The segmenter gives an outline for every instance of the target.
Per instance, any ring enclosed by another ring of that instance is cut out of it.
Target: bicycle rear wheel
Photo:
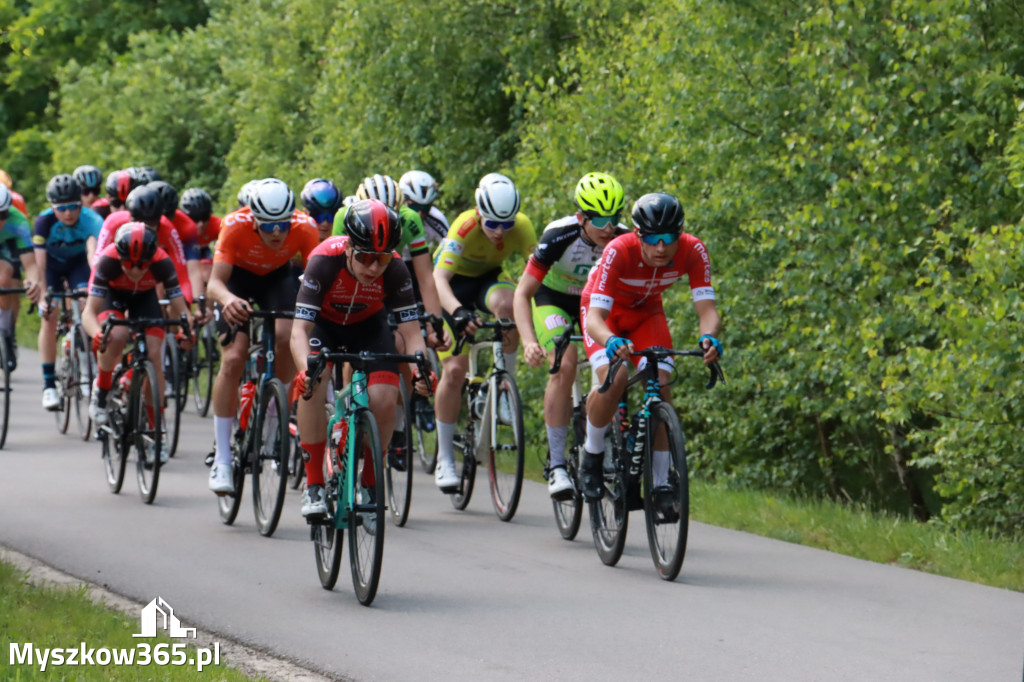
[[[173,334],[168,334],[164,336],[163,359],[163,369],[165,382],[164,399],[164,413],[166,429],[165,435],[168,453],[171,457],[175,456],[180,431],[181,405],[178,399],[181,376],[183,370],[177,341]]]
[[[226,495],[221,495],[217,497],[219,513],[223,523],[227,525],[232,525],[236,518],[239,511],[242,497],[244,492],[245,474],[245,467],[242,450],[243,444],[240,439],[240,426],[237,414],[233,421],[231,449],[232,453],[232,477],[235,491]]]
[[[644,507],[648,539],[652,558],[661,578],[670,582],[678,576],[684,560],[688,535],[689,507],[689,486],[684,437],[677,415],[670,403],[659,402],[652,406],[649,433],[645,450],[644,473]],[[663,461],[656,460],[652,454],[653,444],[659,435],[667,440],[669,456]]]
[[[385,523],[385,497],[383,463],[378,428],[371,412],[364,409],[357,414],[355,425],[355,453],[369,453],[369,463],[365,454],[357,454],[350,497],[352,506],[349,517],[349,539],[350,561],[353,584],[357,598],[364,605],[371,604],[378,589],[383,555]]]
[[[432,397],[428,397],[413,393],[411,400],[415,419],[414,430],[414,447],[425,472],[432,475],[435,471],[437,459],[437,447],[436,419]],[[441,374],[441,366],[436,353],[433,349],[427,349],[427,353],[432,369],[438,378]]]
[[[2,424],[0,424],[0,448],[4,447],[6,440],[9,423],[10,409],[10,372],[7,361],[6,345],[0,338],[0,372],[2,372],[2,378],[3,384],[0,393],[0,401],[2,401],[2,405],[0,405],[0,417],[2,417]]]
[[[522,487],[525,449],[521,400],[514,378],[509,372],[501,372],[496,379],[496,389],[491,406],[491,434],[488,460],[490,491],[495,512],[502,521],[509,521],[514,517],[519,501]]]
[[[132,383],[129,394],[132,432],[130,437],[136,460],[138,483],[141,497],[146,504],[151,504],[156,496],[161,466],[160,453],[163,446],[163,424],[159,386],[153,365],[147,361],[133,373]]]
[[[59,408],[54,414],[58,431],[62,434],[66,433],[70,423],[73,387],[77,379],[77,375],[73,377],[73,354],[72,338],[69,331],[68,334],[58,338],[58,352],[55,364],[56,387],[60,401]]]
[[[219,351],[218,344],[212,323],[207,323],[200,328],[196,335],[196,344],[193,351],[194,363],[194,369],[192,386],[197,412],[201,417],[207,417],[212,394],[212,388],[219,364]]]
[[[617,413],[606,431],[604,469],[604,495],[600,501],[588,503],[592,533],[596,550],[604,565],[614,566],[620,559],[624,549],[628,526],[627,489],[626,473],[624,467],[624,445],[619,417]]]
[[[401,404],[395,407],[404,413],[404,427],[400,429],[396,428],[392,436],[387,452],[385,471],[386,475],[388,502],[391,517],[396,526],[404,526],[407,521],[411,504],[413,463],[412,458],[413,426],[412,422],[414,418],[410,396],[404,381],[400,381]]]
[[[75,413],[83,441],[88,441],[92,432],[92,422],[88,409],[89,397],[93,388],[93,383],[96,373],[95,361],[91,349],[91,342],[83,327],[77,325],[74,338],[75,342],[74,354],[75,362],[75,370],[72,375],[75,388],[74,393]]]
[[[257,458],[252,472],[253,496],[253,505],[256,523],[261,535],[268,537],[274,533],[280,519],[288,478],[288,460],[290,453],[291,438],[288,429],[288,418],[287,403],[284,386],[277,378],[272,378],[266,385],[261,397],[261,403],[258,415],[262,416],[261,423],[252,425],[256,428],[253,445]]]
[[[327,590],[333,590],[339,575],[341,563],[341,555],[344,531],[336,527],[336,494],[341,477],[336,475],[327,478],[324,495],[328,510],[325,520],[311,525],[311,537],[314,544],[314,551],[318,575],[323,588]]]
[[[566,500],[552,500],[556,525],[563,539],[571,541],[576,537],[581,524],[583,504],[582,497],[580,490],[578,473],[579,459],[585,439],[585,415],[582,409],[582,405],[577,405],[573,411],[573,441],[567,452],[565,460],[565,467],[570,479],[575,487],[572,497]]]

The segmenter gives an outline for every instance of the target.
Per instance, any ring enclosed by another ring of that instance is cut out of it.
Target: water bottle
[[[254,381],[247,381],[240,387],[240,427],[243,431],[247,429],[248,423],[251,414],[256,388]]]

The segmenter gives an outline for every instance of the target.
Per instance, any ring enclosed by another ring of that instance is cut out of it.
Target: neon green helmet
[[[622,187],[616,179],[605,173],[593,172],[587,174],[581,178],[576,187],[574,198],[577,206],[582,212],[593,215],[612,216],[622,211],[624,207],[624,195]]]

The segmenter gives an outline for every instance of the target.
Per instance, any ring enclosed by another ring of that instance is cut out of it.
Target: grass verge
[[[181,642],[165,637],[141,640],[132,636],[139,628],[139,621],[93,603],[82,588],[29,585],[23,571],[8,563],[0,563],[0,680],[55,679],[93,681],[155,679],[176,681],[225,680],[232,682],[252,679],[223,665],[209,666],[199,673],[194,665],[94,665],[53,665],[53,659],[43,672],[38,663],[19,663],[11,658],[11,643],[18,643],[23,653],[25,643],[31,643],[36,651],[47,649],[79,649],[83,646],[96,652],[102,649],[137,649],[143,642],[153,649],[161,644],[169,645],[163,649],[173,657],[170,645]],[[193,659],[197,656],[196,649],[189,647],[184,655]]]

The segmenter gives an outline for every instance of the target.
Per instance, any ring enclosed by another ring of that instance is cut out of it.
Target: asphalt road
[[[97,443],[56,434],[53,417],[41,410],[39,370],[34,353],[23,349],[14,384],[11,426],[6,447],[0,451],[0,543],[142,603],[163,596],[186,626],[227,636],[340,679],[385,680],[861,680],[1020,680],[1024,661],[1024,595],[855,559],[694,522],[682,575],[672,584],[656,578],[640,516],[635,514],[626,553],[616,569],[600,564],[586,528],[572,544],[559,538],[543,486],[528,482],[514,522],[500,523],[491,508],[483,475],[468,511],[458,513],[419,470],[408,527],[388,528],[381,588],[371,608],[360,606],[352,592],[346,563],[334,592],[323,591],[317,579],[308,529],[299,513],[299,494],[289,490],[284,517],[274,538],[256,533],[248,495],[234,527],[221,524],[202,460],[212,441],[212,419],[198,419],[190,403],[178,455],[163,470],[155,505],[142,505],[131,470],[120,495],[108,492]]]

